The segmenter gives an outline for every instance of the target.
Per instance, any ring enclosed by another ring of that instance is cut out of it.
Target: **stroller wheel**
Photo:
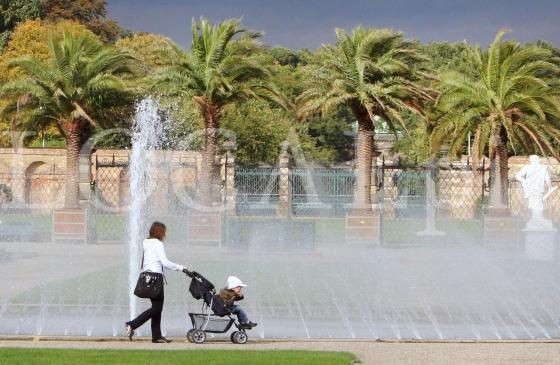
[[[201,344],[205,342],[206,338],[206,334],[204,331],[197,329],[196,329],[192,332],[191,336],[194,343]]]
[[[187,340],[192,343],[193,341],[194,343],[193,339],[192,334],[194,330],[195,329],[192,329],[188,331],[187,334]]]
[[[247,334],[245,332],[241,331],[234,331],[231,336],[232,342],[233,342],[237,344],[244,344],[247,342],[248,338]]]

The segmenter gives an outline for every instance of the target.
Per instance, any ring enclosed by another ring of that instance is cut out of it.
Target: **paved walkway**
[[[299,350],[340,351],[352,352],[358,356],[361,364],[378,365],[396,364],[401,365],[415,364],[430,365],[442,364],[459,365],[483,364],[488,365],[521,365],[544,364],[560,364],[560,341],[528,342],[515,341],[497,342],[421,342],[417,341],[399,342],[316,340],[254,340],[245,345],[236,345],[220,340],[210,340],[202,345],[189,344],[178,338],[172,344],[154,344],[145,340],[136,340],[132,343],[123,338],[99,338],[86,340],[79,338],[64,340],[54,338],[12,337],[0,338],[0,347],[64,348],[89,349],[126,349],[175,350],[211,349],[274,350],[295,349]]]

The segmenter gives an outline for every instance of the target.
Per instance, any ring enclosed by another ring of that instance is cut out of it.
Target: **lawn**
[[[384,242],[387,246],[394,243],[403,244],[426,244],[433,243],[433,237],[422,237],[418,236],[417,232],[424,230],[426,225],[425,219],[421,218],[401,218],[392,220],[387,219],[383,222]],[[451,245],[459,243],[480,243],[482,238],[482,220],[440,219],[436,220],[436,228],[447,233],[437,241]]]
[[[355,356],[349,353],[341,352],[284,351],[219,350],[174,350],[166,351],[132,350],[81,350],[59,349],[28,349],[4,348],[0,351],[0,363],[14,365],[73,365],[77,364],[86,365],[103,365],[107,364],[116,365],[123,364],[148,365],[171,365],[175,364],[196,365],[289,365],[303,364],[308,365],[349,365],[355,360]]]

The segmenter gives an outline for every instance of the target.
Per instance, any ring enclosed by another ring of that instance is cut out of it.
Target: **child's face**
[[[237,294],[240,294],[241,293],[241,289],[243,289],[239,286],[234,288],[233,287],[233,291]]]

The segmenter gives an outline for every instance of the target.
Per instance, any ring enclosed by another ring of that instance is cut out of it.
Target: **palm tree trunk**
[[[490,208],[493,213],[501,215],[507,213],[508,207],[507,203],[508,187],[508,168],[507,163],[508,159],[507,152],[507,134],[504,140],[505,129],[501,128],[494,131],[490,138],[489,152],[490,166],[489,185],[490,183]]]
[[[77,123],[70,123],[70,127],[66,129],[67,149],[65,192],[65,208],[79,208],[79,154],[81,146],[80,145],[81,140],[80,135],[80,130]]]
[[[202,153],[201,170],[199,185],[199,191],[198,202],[204,206],[210,207],[212,203],[212,185],[215,166],[215,159],[217,147],[217,136],[218,132],[216,128],[209,127],[204,129],[204,148]]]
[[[212,186],[215,169],[215,158],[217,149],[219,120],[221,115],[220,108],[208,102],[205,97],[195,96],[193,100],[199,108],[204,121],[205,128],[204,131],[204,145],[202,154],[200,179],[198,183],[198,195],[197,199],[199,204],[208,207],[212,206]]]
[[[371,213],[372,209],[371,190],[372,183],[371,179],[372,171],[372,165],[374,142],[374,129],[373,124],[367,113],[359,112],[354,113],[358,120],[358,135],[357,158],[357,166],[356,195],[353,207],[354,213]]]
[[[507,141],[508,141],[506,129],[502,127],[500,131],[500,143],[497,148],[497,152],[499,168],[499,173],[501,193],[501,202],[505,207],[509,207],[509,191],[508,160]]]

